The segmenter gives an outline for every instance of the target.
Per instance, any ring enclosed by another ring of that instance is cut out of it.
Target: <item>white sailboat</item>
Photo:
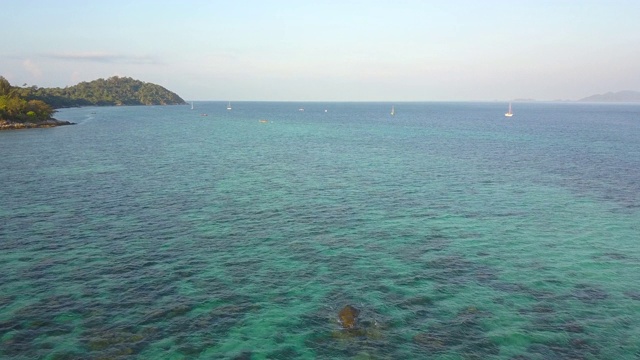
[[[195,103],[191,102],[191,110],[195,109],[194,108],[194,104]]]
[[[230,102],[228,102],[227,109],[227,110],[231,110],[232,108]]]
[[[511,101],[509,104],[508,112],[506,113],[505,114],[506,117],[512,117],[513,115],[511,105]]]
[[[395,115],[395,110],[393,104],[391,110],[390,115],[393,116]]]

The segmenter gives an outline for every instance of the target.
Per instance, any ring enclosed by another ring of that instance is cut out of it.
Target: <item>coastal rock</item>
[[[343,328],[348,329],[352,329],[356,326],[357,318],[360,312],[358,309],[350,305],[346,305],[338,314],[339,320]]]
[[[75,123],[53,119],[49,119],[44,121],[36,123],[27,122],[21,123],[23,122],[14,122],[10,121],[0,120],[0,130],[26,129],[31,128],[46,128],[67,125],[75,125]]]

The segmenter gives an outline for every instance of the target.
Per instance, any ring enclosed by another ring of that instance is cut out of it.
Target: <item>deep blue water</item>
[[[187,106],[77,108],[60,110],[56,118],[78,122],[75,126],[0,132],[0,359],[211,359],[215,358],[242,359],[638,359],[640,351],[640,104],[514,103],[514,118],[504,118],[505,103],[395,103],[396,116],[390,116],[391,103],[295,103],[237,102],[229,112],[223,102],[196,102],[194,111]],[[348,303],[360,310],[357,329],[342,329],[337,313]]]

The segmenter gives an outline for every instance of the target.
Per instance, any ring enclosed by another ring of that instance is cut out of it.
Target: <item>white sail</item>
[[[393,105],[392,104],[392,108],[390,114],[390,115],[394,116],[395,114],[395,110]]]
[[[513,115],[511,105],[511,101],[509,104],[508,112],[506,113],[505,114],[506,117],[512,117]]]

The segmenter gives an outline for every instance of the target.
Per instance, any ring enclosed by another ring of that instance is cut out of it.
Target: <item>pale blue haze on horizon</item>
[[[125,76],[159,84],[190,100],[341,101],[485,101],[527,98],[540,100],[575,99],[606,91],[639,90],[640,78],[640,1],[410,1],[188,1],[180,2],[158,1],[8,1],[1,1],[0,22],[10,35],[5,36],[0,54],[0,73],[14,85],[61,87],[114,75]]]

